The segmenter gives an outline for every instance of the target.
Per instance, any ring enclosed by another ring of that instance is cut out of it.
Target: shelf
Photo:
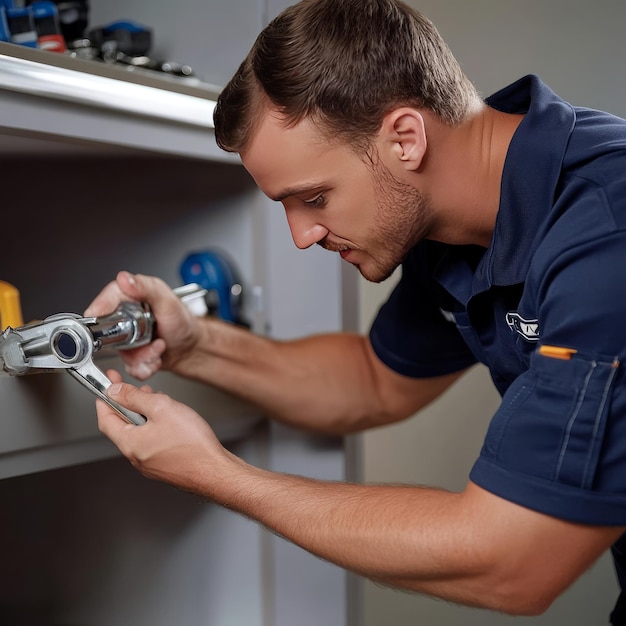
[[[112,443],[98,431],[94,401],[95,397],[64,372],[35,374],[22,377],[0,376],[0,395],[3,399],[2,419],[0,423],[0,479],[115,457],[120,455]],[[237,399],[204,385],[162,371],[150,379],[151,386],[190,406],[205,418],[221,441],[226,444],[245,438],[263,418],[258,410]],[[98,366],[103,369],[115,368],[122,372],[121,362],[116,358],[98,359]]]
[[[129,154],[146,151],[224,162],[239,163],[238,158],[219,149],[214,140],[212,116],[219,88],[194,79],[169,77],[145,70],[132,69],[0,42],[0,135],[0,156],[33,150],[40,153],[41,144],[47,144],[46,152],[53,151],[58,144],[61,153],[67,150],[96,154],[101,147],[108,152],[115,148]]]

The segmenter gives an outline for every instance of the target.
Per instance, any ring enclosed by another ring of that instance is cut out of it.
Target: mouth
[[[350,248],[347,246],[333,243],[329,242],[325,242],[322,247],[330,252],[338,252],[341,257],[344,261],[348,261],[348,258],[353,251],[354,253],[354,248]]]
[[[348,259],[349,255],[354,251],[350,248],[345,248],[337,251],[339,252],[339,253],[342,258],[343,259],[347,261],[350,259]]]
[[[349,252],[353,249],[345,244],[331,241],[325,238],[317,242],[320,246],[326,250],[333,252],[337,252],[341,254],[345,252]]]
[[[349,246],[344,243],[340,243],[328,240],[326,238],[317,243],[322,247],[328,251],[339,253],[342,259],[351,262],[349,258],[354,253],[358,250],[357,249]]]

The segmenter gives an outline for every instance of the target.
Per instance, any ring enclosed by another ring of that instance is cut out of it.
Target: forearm
[[[472,527],[464,515],[463,495],[439,490],[415,487],[363,485],[321,482],[299,477],[274,474],[253,468],[247,468],[237,475],[238,488],[218,497],[221,503],[244,514],[305,549],[342,567],[379,582],[465,604],[501,609],[490,604],[498,602],[496,569],[491,566],[488,547],[476,548],[476,542],[482,539],[473,535]]]
[[[241,397],[260,407],[269,416],[290,425],[328,434],[345,434],[393,422],[410,416],[436,398],[460,376],[462,372],[426,379],[411,379],[395,373],[382,364],[374,354],[367,338],[353,333],[335,333],[282,342],[256,335],[238,327],[212,319],[198,320],[200,330],[194,348],[179,362],[167,365],[179,374],[199,380]]]
[[[215,320],[203,320],[202,338],[186,359],[176,364],[173,369],[181,375],[199,380],[241,397],[255,404],[271,417],[294,426],[329,433],[341,434],[363,428],[375,422],[383,409],[374,387],[364,354],[364,338],[353,334],[335,334],[282,342],[256,335],[238,327]]]
[[[618,538],[623,530],[598,527],[585,527],[541,515],[495,497],[471,484],[462,494],[424,487],[331,483],[273,473],[248,466],[237,460],[240,466],[230,477],[212,485],[205,494],[223,504],[259,522],[301,547],[340,566],[379,582],[463,604],[519,615],[539,615]]]

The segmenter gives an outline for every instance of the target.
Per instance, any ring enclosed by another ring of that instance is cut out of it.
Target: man
[[[128,372],[143,380],[162,367],[240,395],[284,423],[323,432],[347,433],[404,419],[435,399],[477,360],[484,362],[503,397],[467,486],[461,494],[428,488],[327,483],[273,473],[248,465],[222,448],[203,418],[165,395],[114,383],[109,392],[120,403],[147,416],[146,426],[128,426],[103,403],[98,403],[99,426],[143,474],[194,492],[250,517],[315,554],[377,581],[463,603],[516,614],[540,614],[611,545],[621,577],[622,557],[617,543],[626,528],[626,398],[621,360],[626,353],[625,306],[617,295],[626,288],[626,122],[607,114],[571,107],[534,76],[525,77],[483,103],[429,20],[396,0],[305,0],[285,11],[262,32],[250,53],[220,97],[215,115],[217,141],[224,149],[237,152],[262,191],[283,204],[295,244],[301,249],[316,244],[337,252],[371,281],[383,281],[401,263],[402,279],[375,321],[368,337],[340,333],[278,343],[215,320],[193,318],[159,279],[122,273],[92,303],[88,314],[108,313],[122,298],[148,301],[157,317],[159,337],[150,345],[125,355]],[[612,623],[626,624],[618,604]]]

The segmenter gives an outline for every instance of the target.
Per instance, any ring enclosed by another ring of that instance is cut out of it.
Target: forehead
[[[286,190],[318,186],[329,183],[340,171],[348,166],[350,159],[359,160],[348,146],[342,143],[329,141],[312,121],[306,118],[295,125],[287,125],[279,112],[266,109],[247,147],[240,155],[243,163],[258,185],[270,198],[280,199]]]

